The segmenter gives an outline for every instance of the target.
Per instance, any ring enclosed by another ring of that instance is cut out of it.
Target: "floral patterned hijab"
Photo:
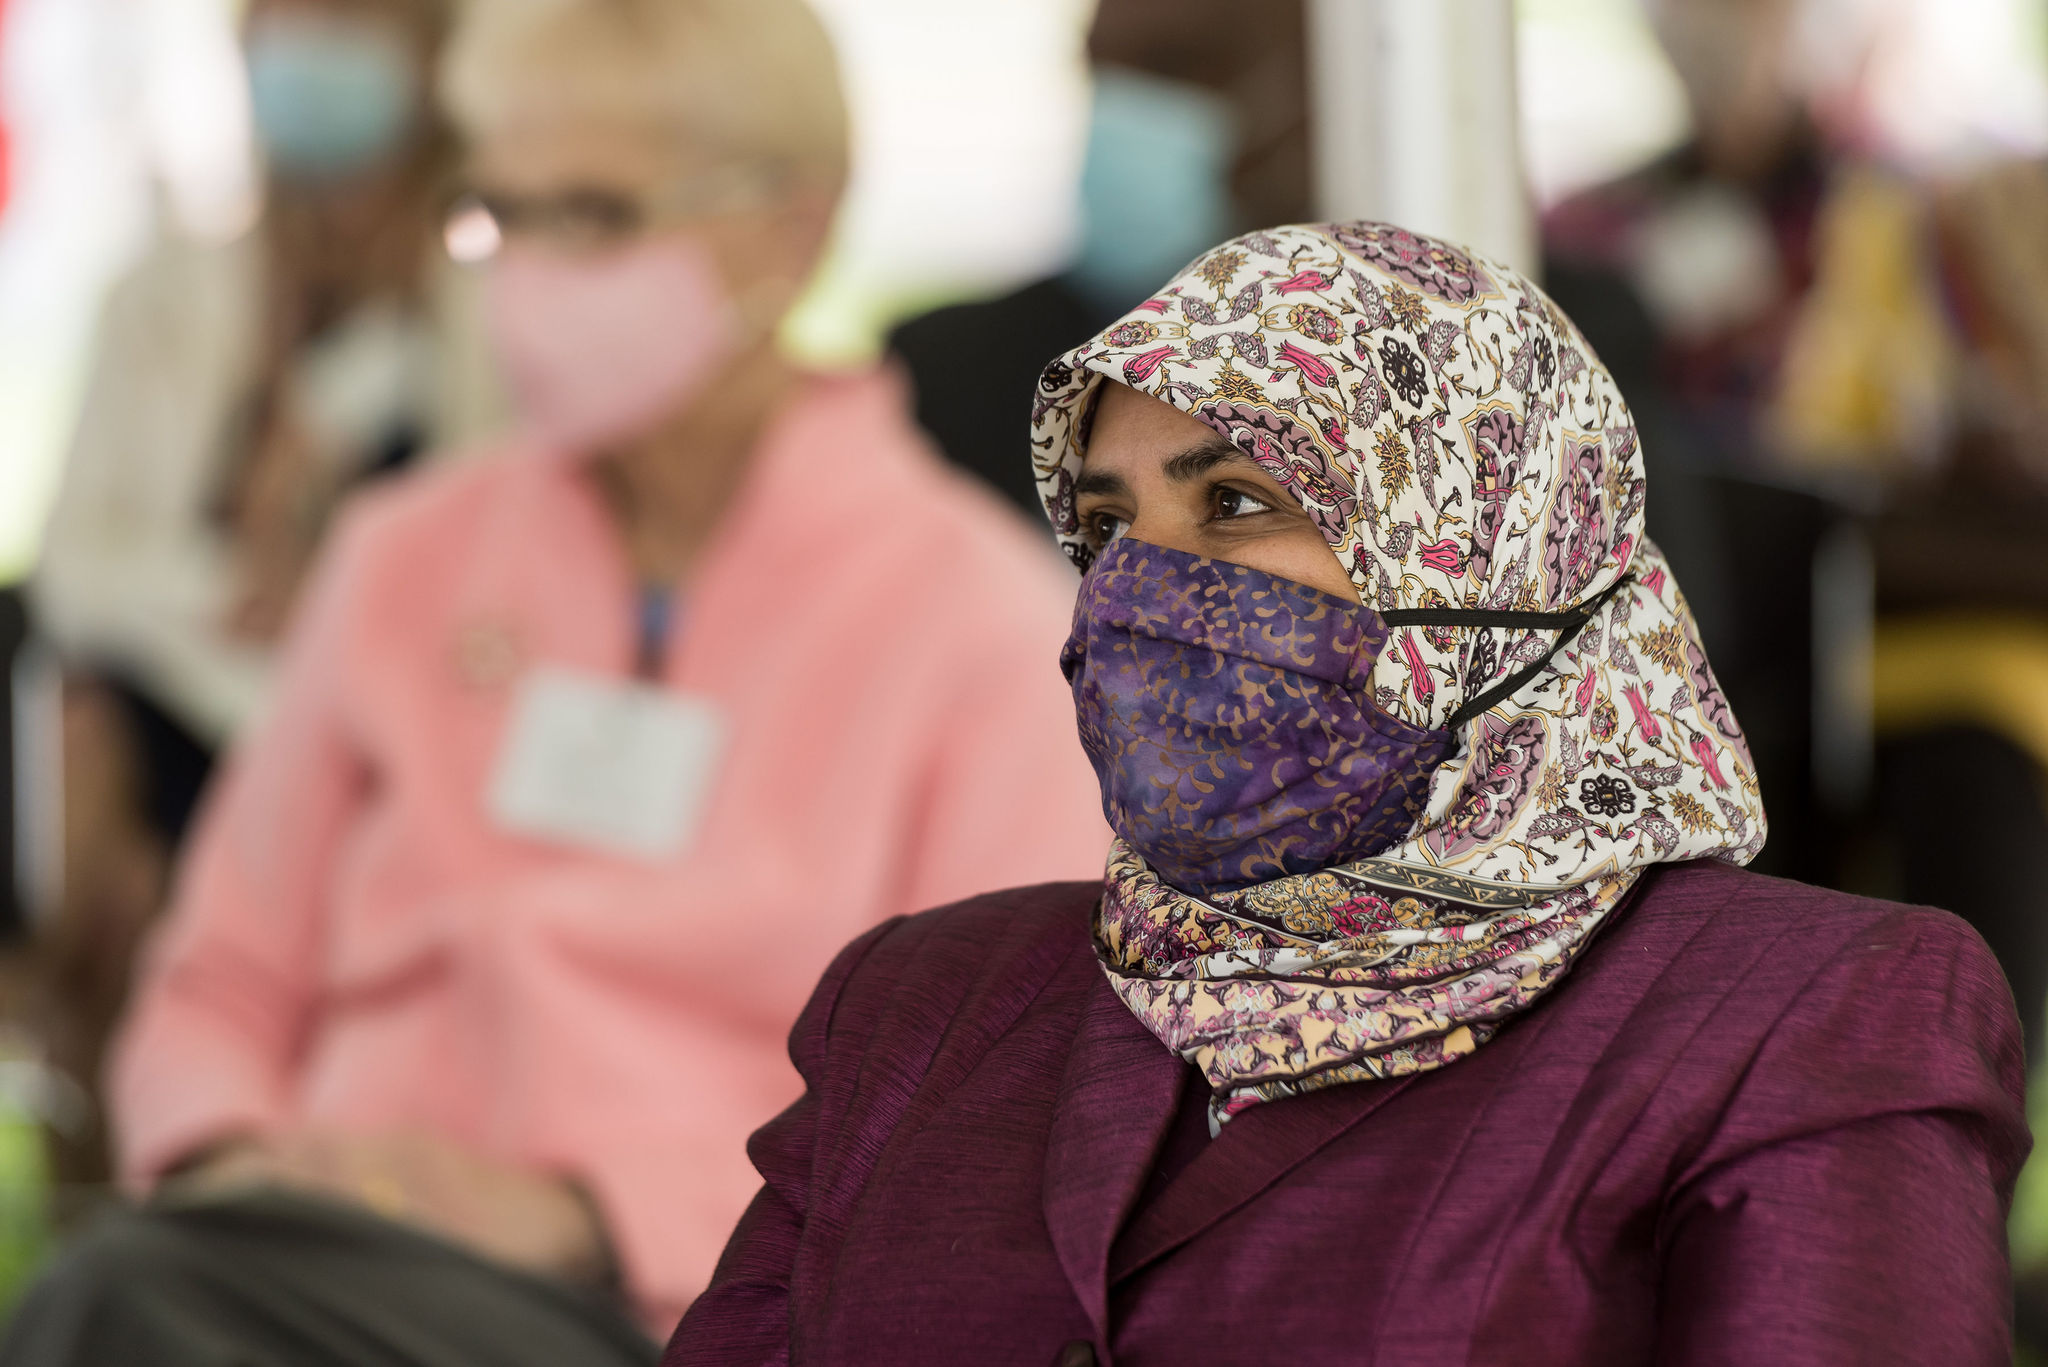
[[[1645,485],[1634,423],[1611,377],[1569,320],[1527,279],[1475,253],[1381,223],[1290,226],[1244,235],[1204,255],[1110,328],[1046,366],[1033,409],[1033,457],[1044,503],[1069,556],[1088,568],[1073,498],[1096,388],[1107,378],[1168,402],[1216,430],[1295,496],[1323,533],[1389,637],[1370,675],[1374,704],[1413,727],[1453,730],[1459,745],[1434,773],[1424,814],[1394,846],[1367,859],[1202,897],[1165,884],[1123,840],[1112,848],[1096,933],[1101,960],[1118,995],[1155,1034],[1203,1071],[1214,1090],[1213,1125],[1254,1103],[1339,1082],[1420,1072],[1463,1058],[1555,984],[1648,866],[1706,856],[1745,864],[1762,847],[1766,825],[1747,748],[1662,554],[1643,535]]]

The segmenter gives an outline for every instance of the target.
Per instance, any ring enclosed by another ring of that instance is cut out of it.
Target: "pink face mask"
[[[587,258],[508,241],[491,262],[487,291],[488,317],[493,340],[528,429],[535,438],[568,454],[587,455],[608,443],[635,435],[695,397],[739,348],[740,322],[708,250],[691,239],[670,236]]]

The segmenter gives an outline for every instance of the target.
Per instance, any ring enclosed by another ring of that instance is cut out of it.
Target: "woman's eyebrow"
[[[1178,483],[1189,482],[1209,472],[1219,465],[1238,462],[1253,463],[1246,454],[1219,436],[1209,438],[1171,457],[1162,464],[1162,471],[1168,480]]]
[[[1107,471],[1098,470],[1083,472],[1075,482],[1073,491],[1076,496],[1089,496],[1116,497],[1128,494],[1128,486],[1121,476]]]
[[[1178,483],[1190,482],[1220,465],[1233,463],[1254,464],[1249,456],[1220,437],[1210,437],[1166,459],[1160,468],[1168,480]],[[1127,495],[1130,487],[1121,476],[1109,471],[1084,471],[1074,484],[1075,496],[1088,495],[1114,497]]]

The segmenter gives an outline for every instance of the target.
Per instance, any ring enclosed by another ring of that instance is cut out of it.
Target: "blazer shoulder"
[[[1088,941],[1092,916],[1102,892],[1100,881],[1046,883],[985,893],[901,919],[884,944],[878,944],[869,961],[878,969],[903,970],[914,964],[918,973],[958,977],[1013,973],[1021,960],[1037,957],[1049,948],[1060,954]]]
[[[1902,1113],[1942,1114],[1967,1119],[2000,1169],[2014,1168],[2025,1149],[2023,1044],[2010,990],[1996,961],[1975,931],[1948,911],[1847,894],[1705,863],[1660,870],[1618,927],[1616,963],[1646,960],[1649,1003],[1689,997],[1699,1006],[1682,1012],[1687,1028],[1671,1036],[1697,1081],[1719,1074],[1729,1088],[1703,1162],[1772,1142]]]
[[[533,459],[509,450],[466,453],[434,461],[371,483],[351,495],[342,511],[342,525],[363,540],[388,547],[436,544],[451,533],[469,529],[477,523],[480,512],[530,480],[537,473],[522,463]]]
[[[423,603],[447,605],[462,579],[447,568],[474,560],[507,535],[505,528],[531,524],[548,492],[541,460],[509,447],[432,462],[365,486],[347,498],[321,556],[327,574],[347,584],[350,596],[372,614],[401,603],[411,612]],[[508,508],[521,511],[511,520],[502,515]]]
[[[1935,907],[1902,904],[1759,874],[1710,859],[1659,868],[1648,876],[1627,918],[1650,933],[1677,932],[1683,939],[1676,957],[1721,954],[1730,941],[1754,942],[1767,936],[1790,955],[1815,963],[1849,954],[1886,959],[1910,955],[1924,967],[1932,959],[1955,965],[1971,978],[2003,988],[2002,974],[1978,933],[1957,915]]]
[[[1618,962],[1641,959],[1663,990],[1692,990],[1715,1002],[1713,1034],[1735,1048],[1755,1048],[1812,1078],[1863,1078],[1854,1090],[1869,1099],[1928,1083],[1936,1090],[1975,1078],[1980,1102],[2004,1104],[2020,1094],[2023,1046],[2013,999],[2002,970],[1974,928],[1947,911],[1823,889],[1701,861],[1657,871],[1617,928]]]
[[[990,892],[883,924],[845,952],[848,957],[836,994],[838,1015],[885,1011],[904,1001],[917,1001],[921,1013],[971,1013],[978,999],[1004,995],[1009,989],[1050,980],[1072,959],[1084,958],[1092,969],[1090,922],[1101,891],[1099,881],[1050,883]]]

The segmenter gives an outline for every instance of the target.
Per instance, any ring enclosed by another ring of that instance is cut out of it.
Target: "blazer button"
[[[1097,1359],[1090,1341],[1077,1339],[1069,1342],[1059,1349],[1053,1360],[1052,1367],[1097,1367]]]

